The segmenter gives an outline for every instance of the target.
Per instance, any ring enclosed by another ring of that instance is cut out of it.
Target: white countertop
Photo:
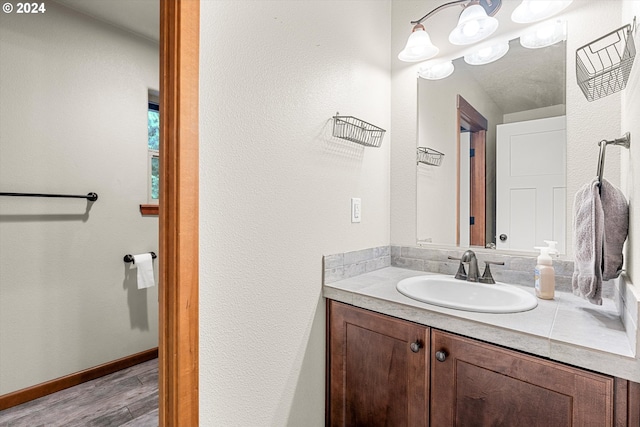
[[[424,272],[393,267],[387,267],[364,274],[324,285],[323,292],[324,297],[399,318],[547,358],[579,367],[630,380],[640,383],[640,359],[636,358],[635,350],[631,345],[613,301],[605,299],[602,306],[596,306],[570,293],[556,292],[554,300],[538,300],[537,308],[525,312],[505,314],[478,313],[445,308],[420,302],[403,295],[396,290],[397,282],[408,277],[433,274]],[[517,286],[529,292],[534,293],[533,287]]]

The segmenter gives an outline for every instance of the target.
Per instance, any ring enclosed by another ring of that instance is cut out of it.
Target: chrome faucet
[[[461,259],[461,263],[468,263],[469,265],[467,276],[467,281],[474,282],[478,282],[478,268],[477,259],[475,254],[472,250],[468,250],[463,253]]]
[[[472,250],[468,250],[463,253],[462,258],[457,258],[449,256],[449,259],[461,261],[454,279],[464,280],[472,282],[478,282],[488,284],[494,284],[496,283],[492,276],[490,269],[490,265],[504,265],[504,262],[489,261],[485,261],[485,265],[486,265],[484,273],[482,277],[478,277],[479,275],[477,259],[475,254]],[[465,272],[464,264],[469,264],[469,272]]]
[[[478,268],[477,259],[475,254],[472,250],[468,250],[463,253],[462,258],[457,258],[449,256],[448,259],[459,260],[460,264],[457,272],[454,278],[461,280],[466,280],[472,282],[478,282]],[[465,270],[463,265],[467,263],[469,264],[468,273]]]
[[[485,262],[485,270],[482,276],[482,277],[479,278],[479,282],[487,284],[494,284],[496,283],[491,273],[490,266],[491,264],[496,265],[504,265],[504,262],[486,261]]]

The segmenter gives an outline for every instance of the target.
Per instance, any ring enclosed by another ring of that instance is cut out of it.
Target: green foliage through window
[[[159,144],[160,140],[159,135],[159,111],[156,109],[152,109],[153,104],[149,104],[148,115],[148,146],[149,150],[159,150]]]
[[[154,156],[151,160],[151,192],[152,190],[151,196],[154,200],[159,198],[159,158]]]
[[[151,199],[157,200],[159,197],[159,159],[158,154],[160,142],[159,113],[159,105],[152,103],[148,103],[148,146],[151,156]]]

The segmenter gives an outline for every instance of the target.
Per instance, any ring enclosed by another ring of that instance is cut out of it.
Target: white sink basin
[[[427,275],[413,277],[401,280],[396,286],[398,291],[408,297],[426,303],[454,309],[477,312],[494,313],[511,313],[531,310],[537,306],[537,300],[535,296],[517,287],[503,283],[489,284],[459,280],[449,276],[433,275]]]

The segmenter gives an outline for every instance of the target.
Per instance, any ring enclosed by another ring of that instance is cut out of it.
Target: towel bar
[[[125,263],[131,263],[135,264],[135,261],[133,255],[129,254],[126,254],[123,259]],[[156,252],[150,252],[152,259],[156,259],[157,257],[158,256],[154,253]]]
[[[598,187],[602,186],[601,185],[604,168],[605,157],[606,151],[606,147],[608,144],[621,146],[628,149],[630,148],[630,141],[631,137],[629,131],[620,138],[611,141],[605,140],[600,141],[598,144],[600,148],[597,170]]]
[[[97,193],[91,192],[86,195],[78,195],[56,194],[30,193],[5,192],[4,192],[0,192],[0,196],[6,196],[29,197],[37,197],[60,198],[83,198],[89,201],[97,201],[98,197]]]

